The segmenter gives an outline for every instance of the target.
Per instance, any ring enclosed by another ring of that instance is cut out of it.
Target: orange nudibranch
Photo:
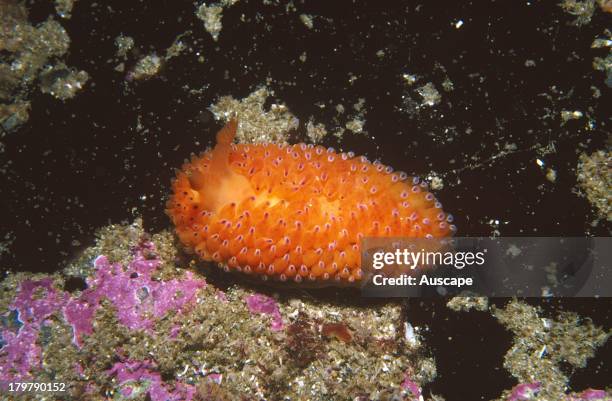
[[[291,145],[269,144],[232,144],[238,124],[232,120],[217,135],[217,144],[213,150],[194,157],[183,165],[172,183],[172,193],[165,210],[174,223],[178,237],[188,250],[197,253],[202,260],[216,262],[227,271],[236,271],[282,281],[311,282],[330,285],[357,283],[365,276],[360,265],[360,240],[364,237],[445,237],[453,234],[452,216],[445,214],[441,205],[423,182],[376,162],[372,163],[364,157],[356,157],[352,152],[336,153],[334,149],[304,144]]]

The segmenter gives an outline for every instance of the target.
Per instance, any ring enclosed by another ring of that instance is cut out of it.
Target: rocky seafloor
[[[430,351],[401,301],[367,303],[321,299],[305,291],[283,292],[241,283],[218,285],[211,283],[202,264],[187,258],[176,247],[171,233],[146,234],[140,220],[128,225],[112,225],[100,230],[95,245],[87,249],[67,267],[54,275],[22,273],[11,274],[0,283],[0,377],[4,399],[173,400],[444,400],[426,388],[436,377],[435,354]],[[516,386],[504,391],[497,400],[610,400],[610,389],[589,389],[576,393],[567,389],[569,380],[558,366],[562,360],[580,368],[609,337],[609,332],[568,311],[553,317],[543,317],[539,309],[514,299],[503,308],[490,307],[486,298],[454,298],[448,306],[459,313],[492,313],[516,338],[503,364],[516,380]],[[65,392],[10,391],[10,383],[65,383]]]

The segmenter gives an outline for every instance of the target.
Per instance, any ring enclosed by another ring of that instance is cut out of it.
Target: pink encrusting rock
[[[519,401],[530,400],[535,399],[535,396],[540,392],[541,385],[538,381],[533,383],[528,383],[520,384],[516,386],[512,389],[511,393],[507,399],[507,401]]]
[[[612,394],[604,390],[588,389],[579,393],[575,393],[568,395],[566,401],[608,401],[612,400]]]
[[[525,383],[519,384],[512,388],[509,395],[503,401],[521,401],[536,400],[540,399],[539,395],[542,390],[542,384],[539,382],[534,382],[530,383]],[[604,390],[587,389],[581,392],[577,392],[568,394],[560,401],[608,401],[612,400],[612,394]]]
[[[269,315],[271,318],[271,329],[274,331],[282,330],[284,326],[278,303],[273,298],[260,294],[254,294],[246,297],[245,301],[250,312],[256,314],[260,314]]]
[[[55,287],[52,276],[37,280],[28,279],[21,282],[7,312],[2,317],[8,323],[0,325],[0,383],[28,380],[34,377],[33,372],[41,368],[41,330],[46,326],[52,327],[52,318],[65,321],[71,326],[73,333],[73,342],[78,348],[83,345],[84,335],[92,335],[94,317],[104,299],[110,301],[119,322],[132,330],[151,330],[157,322],[171,312],[182,313],[195,302],[197,290],[206,286],[205,280],[194,276],[190,271],[185,272],[182,278],[163,281],[154,279],[153,275],[159,267],[161,262],[155,255],[153,243],[145,243],[134,250],[134,260],[123,267],[120,263],[111,264],[106,256],[100,256],[95,260],[92,274],[87,280],[88,288],[74,296]],[[169,335],[176,337],[179,328],[175,328]],[[154,255],[148,258],[144,255]]]
[[[65,303],[66,295],[54,289],[52,277],[47,277],[40,280],[26,280],[21,283],[15,299],[9,306],[12,313],[16,313],[16,327],[2,329],[0,333],[3,345],[0,349],[0,382],[4,383],[28,379],[32,377],[31,373],[33,368],[38,368],[41,363],[41,349],[37,342],[41,328],[47,324],[47,319]]]
[[[404,380],[401,384],[401,388],[410,392],[410,396],[413,397],[408,399],[410,401],[419,401],[423,400],[422,393],[422,389],[420,385],[410,377],[409,373],[406,373]]]
[[[194,301],[197,290],[205,286],[205,280],[194,278],[192,271],[187,271],[184,278],[165,281],[153,280],[152,275],[161,264],[158,258],[149,259],[144,256],[144,250],[152,251],[152,244],[146,244],[143,248],[137,251],[133,261],[126,266],[110,263],[106,256],[99,256],[94,263],[96,273],[94,277],[87,280],[88,288],[77,298],[70,299],[64,308],[64,316],[73,328],[75,345],[82,346],[82,335],[91,335],[93,328],[93,317],[102,299],[108,299],[115,308],[119,322],[133,330],[150,330],[156,321],[171,311],[182,312],[187,305]]]

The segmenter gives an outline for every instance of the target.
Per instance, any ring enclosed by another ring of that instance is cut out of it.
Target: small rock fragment
[[[301,14],[300,17],[301,22],[309,29],[312,29],[313,27],[313,21],[312,16],[311,16],[307,14]]]
[[[130,50],[134,47],[134,40],[132,37],[120,35],[115,39],[115,44],[117,48],[116,56],[125,58]]]
[[[89,78],[89,75],[84,71],[77,71],[73,68],[69,68],[64,63],[60,63],[54,66],[47,66],[40,74],[40,86],[41,92],[49,94],[60,100],[66,100],[74,97],[78,91],[82,89]]]
[[[324,125],[320,123],[315,125],[315,123],[311,120],[309,120],[306,127],[307,133],[308,138],[314,143],[319,143],[328,133]]]
[[[223,96],[214,104],[209,107],[215,118],[226,122],[233,118],[237,118],[239,122],[237,134],[237,138],[240,143],[255,143],[264,142],[287,143],[287,133],[299,127],[299,121],[288,109],[284,104],[272,104],[268,111],[264,110],[264,104],[267,98],[275,93],[266,87],[261,87],[242,100],[237,100],[230,96]]]
[[[197,8],[196,16],[204,22],[204,26],[206,30],[210,33],[214,40],[217,41],[222,28],[222,23],[221,21],[222,17],[223,7],[215,4],[211,5],[208,5],[204,3]]]
[[[588,155],[584,153],[580,155],[577,170],[577,178],[579,186],[584,192],[588,200],[597,210],[600,218],[612,221],[612,152],[600,150]]]
[[[140,80],[143,79],[148,79],[152,77],[158,73],[161,67],[162,61],[160,57],[157,54],[153,53],[140,59],[132,71],[128,74],[128,79]]]
[[[435,87],[433,83],[430,82],[422,86],[417,89],[418,94],[423,98],[422,105],[427,106],[433,106],[441,102],[441,95]]]
[[[77,0],[55,0],[55,7],[57,14],[61,17],[66,19],[70,19],[71,18],[71,14],[74,4]]]

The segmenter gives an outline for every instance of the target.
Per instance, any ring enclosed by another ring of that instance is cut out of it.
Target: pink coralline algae
[[[402,389],[410,391],[411,395],[414,397],[409,400],[412,401],[419,401],[423,399],[422,394],[422,390],[420,386],[414,381],[412,380],[408,374],[406,374],[404,381],[400,384]]]
[[[580,393],[573,394],[568,396],[567,401],[612,401],[612,395],[604,390],[588,389]]]
[[[93,318],[96,311],[100,306],[100,301],[104,298],[108,299],[115,308],[119,322],[133,330],[150,330],[153,326],[154,322],[171,310],[179,312],[188,304],[193,301],[197,290],[205,285],[205,281],[201,279],[194,279],[193,274],[189,271],[185,273],[185,279],[181,280],[157,281],[152,279],[152,274],[159,266],[161,262],[157,259],[146,259],[141,249],[130,264],[124,267],[119,264],[111,264],[105,256],[98,257],[93,264],[97,272],[94,277],[87,280],[88,288],[82,293],[80,297],[69,300],[64,309],[65,318],[73,327],[75,344],[82,346],[82,338],[84,334],[90,335],[93,330]]]
[[[38,280],[24,280],[20,284],[15,297],[9,306],[9,311],[1,316],[3,320],[0,326],[0,382],[21,381],[33,378],[41,366],[41,329],[52,324],[52,316],[57,320],[65,320],[72,327],[74,344],[78,347],[82,347],[83,335],[92,335],[94,314],[101,306],[100,302],[104,299],[109,300],[115,311],[119,322],[132,330],[151,330],[157,321],[171,311],[182,314],[195,300],[197,290],[206,286],[205,280],[195,278],[192,272],[187,271],[182,279],[156,280],[152,276],[161,263],[157,258],[147,258],[144,254],[152,255],[154,250],[151,242],[136,248],[133,261],[127,265],[111,264],[105,256],[99,256],[95,261],[92,276],[87,279],[88,288],[76,296],[55,288],[51,276]],[[170,337],[177,337],[178,329],[174,327],[166,334]]]
[[[536,400],[541,389],[541,383],[537,382],[532,383],[525,383],[517,385],[512,389],[510,394],[504,401],[517,401]],[[582,392],[569,394],[563,398],[563,401],[612,401],[612,396],[604,390],[599,390],[589,389]]]
[[[535,396],[540,392],[541,385],[538,381],[533,383],[528,383],[520,384],[516,386],[512,389],[511,394],[508,396],[507,401],[519,401],[530,400],[535,399]]]
[[[21,283],[16,297],[10,305],[9,309],[16,312],[20,327],[16,331],[9,328],[3,328],[1,332],[2,341],[4,345],[0,350],[0,382],[7,382],[28,379],[32,377],[32,369],[38,368],[41,363],[41,350],[37,342],[40,329],[48,323],[47,319],[60,308],[65,301],[65,294],[62,294],[54,288],[52,278],[48,277],[41,280],[26,280]]]
[[[194,386],[176,382],[174,388],[163,382],[160,374],[156,372],[154,364],[148,361],[127,361],[115,363],[111,369],[106,372],[109,376],[114,377],[119,384],[119,390],[122,396],[129,399],[134,398],[142,394],[148,394],[151,401],[191,401],[195,392]]]
[[[277,302],[273,298],[260,294],[253,294],[245,298],[245,301],[250,312],[256,314],[263,314],[271,316],[271,329],[274,331],[280,331],[284,326],[282,318]]]

